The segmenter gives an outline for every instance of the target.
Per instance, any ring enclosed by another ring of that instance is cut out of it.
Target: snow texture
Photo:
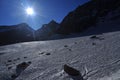
[[[0,49],[0,80],[79,80],[79,76],[71,76],[64,72],[63,65],[67,64],[68,65],[78,70],[82,75],[85,80],[120,80],[120,29],[119,20],[111,21],[113,20],[107,20],[108,16],[104,22],[99,22],[96,27],[89,29],[85,32],[80,35],[81,37],[65,39],[58,40],[44,41],[38,41],[21,43],[5,46],[1,46]],[[24,62],[28,63],[32,63],[27,67],[25,67],[19,75],[15,75],[17,74],[16,70],[18,65]]]
[[[119,73],[120,75],[120,53],[119,55],[120,49],[120,32],[118,31],[114,32],[106,33],[99,35],[95,35],[99,38],[90,38],[93,36],[88,36],[76,38],[66,39],[60,40],[31,42],[22,43],[11,45],[5,46],[1,46],[0,49],[0,80],[12,80],[11,77],[14,74],[16,74],[15,70],[17,65],[23,62],[29,62],[30,60],[31,64],[14,80],[73,80],[70,76],[65,73],[63,69],[63,65],[66,64],[75,68],[81,72],[84,78],[84,79],[91,80],[119,80],[120,78]],[[49,55],[46,54],[49,53]],[[73,79],[76,80],[78,79]]]

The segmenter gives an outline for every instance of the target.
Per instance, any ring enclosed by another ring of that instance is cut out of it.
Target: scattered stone
[[[104,38],[98,37],[94,35],[94,36],[89,37],[92,39],[95,39],[104,40]]]
[[[22,63],[17,65],[17,68],[23,68],[24,69],[29,66],[29,64],[25,62]]]
[[[50,53],[46,53],[46,55],[50,55]]]
[[[18,75],[27,68],[30,64],[26,62],[23,62],[19,64],[16,66],[16,72]]]
[[[23,57],[26,58],[28,57]]]
[[[96,45],[96,43],[92,43],[92,45]]]
[[[72,51],[72,49],[69,49],[69,51]]]
[[[20,58],[16,58],[18,59],[14,59],[14,61],[20,60]]]
[[[12,60],[8,60],[8,62],[12,62]]]
[[[80,72],[77,70],[65,64],[64,67],[64,71],[68,74],[72,76],[76,76],[80,75]]]
[[[9,70],[13,67],[11,66],[9,66],[8,69]]]
[[[68,65],[65,64],[64,66],[64,70],[69,76],[70,74],[70,77],[74,80],[84,80],[84,79],[81,73],[77,70],[73,68],[68,66]]]
[[[0,55],[6,54],[4,53],[0,53]]]
[[[20,60],[20,58],[17,58],[17,60]]]
[[[94,39],[99,38],[95,35],[90,37],[92,39]]]
[[[15,74],[14,74],[12,75],[11,76],[11,77],[13,80],[17,78],[19,76]]]
[[[30,64],[33,62],[29,61],[27,62]]]
[[[9,64],[11,63],[5,63],[7,62],[3,63],[7,66],[11,65]]]
[[[44,54],[44,52],[43,52],[39,54]]]
[[[68,47],[68,45],[64,45],[64,47]]]
[[[6,64],[4,65],[9,66],[11,64]]]

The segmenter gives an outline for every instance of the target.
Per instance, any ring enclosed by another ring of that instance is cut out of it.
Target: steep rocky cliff
[[[63,20],[60,25],[61,26],[58,30],[58,33],[63,34],[75,33],[84,31],[85,30],[92,26],[96,26],[96,23],[99,22],[99,18],[103,17],[101,18],[103,18],[109,13],[119,8],[120,2],[120,0],[92,0],[87,3],[83,5],[78,7],[73,11],[68,14]]]

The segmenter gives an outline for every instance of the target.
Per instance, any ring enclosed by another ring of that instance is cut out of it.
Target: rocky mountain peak
[[[56,24],[57,22],[55,20],[51,20],[48,24]]]
[[[99,18],[101,17],[105,18],[103,17],[106,17],[107,14],[119,8],[120,2],[120,0],[92,0],[87,3],[85,3],[85,4],[78,7],[73,11],[71,12],[66,16],[65,17],[61,23],[60,24],[60,28],[58,29],[58,33],[63,34],[75,33],[79,33],[82,32],[90,27],[95,26],[98,21],[99,23]]]

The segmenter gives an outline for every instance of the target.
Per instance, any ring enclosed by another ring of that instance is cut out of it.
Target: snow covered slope
[[[68,74],[64,72],[63,67],[64,64],[68,64],[69,66],[73,67],[81,72],[84,78],[88,80],[120,80],[120,31],[113,31],[115,32],[102,33],[104,34],[96,35],[91,35],[83,37],[73,38],[69,39],[57,40],[46,41],[30,42],[15,44],[14,45],[2,46],[0,48],[0,80],[80,80],[78,79],[72,79]],[[24,62],[32,63],[26,66],[29,66],[27,67],[26,68],[24,64],[23,67],[25,67],[25,70],[22,70],[18,76],[15,76],[19,64],[20,64]]]

